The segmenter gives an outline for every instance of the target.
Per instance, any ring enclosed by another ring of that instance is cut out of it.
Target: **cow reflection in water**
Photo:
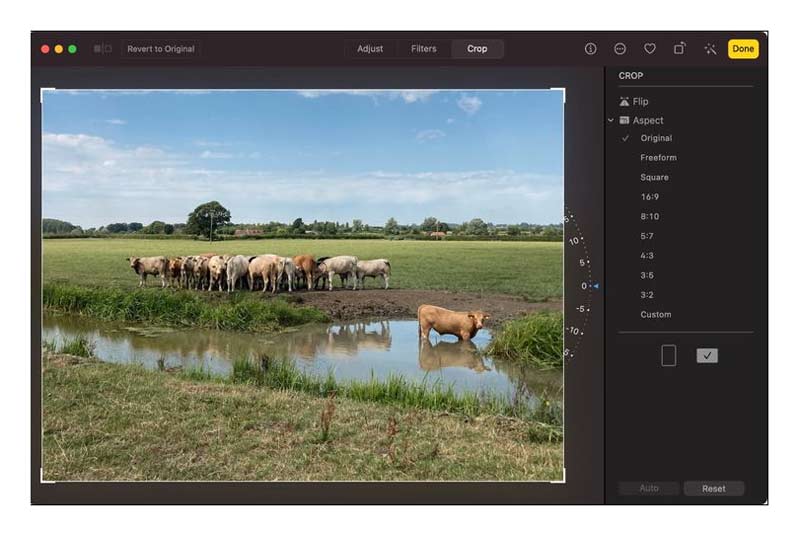
[[[426,371],[436,371],[448,367],[465,367],[480,373],[491,369],[485,365],[476,345],[470,340],[460,340],[452,342],[441,340],[434,345],[426,338],[422,338],[420,342],[419,355],[419,363],[421,368]]]
[[[329,327],[324,329],[292,334],[288,341],[289,354],[304,358],[311,359],[319,355],[356,357],[361,351],[390,351],[392,344],[391,331],[388,321],[366,323],[362,322]]]

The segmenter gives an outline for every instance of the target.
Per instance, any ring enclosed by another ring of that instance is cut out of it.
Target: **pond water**
[[[46,313],[43,318],[42,339],[60,341],[82,335],[92,340],[98,358],[111,362],[142,365],[148,369],[171,368],[202,368],[216,375],[228,375],[236,358],[264,355],[292,358],[299,369],[308,373],[325,375],[332,371],[338,380],[367,380],[372,376],[381,379],[395,373],[413,381],[451,385],[457,391],[487,392],[520,400],[535,402],[539,392],[546,389],[551,395],[557,394],[562,378],[561,370],[545,371],[525,368],[505,361],[494,361],[478,353],[491,341],[491,332],[482,329],[472,341],[461,341],[452,335],[440,336],[432,332],[430,342],[419,341],[416,320],[402,320],[340,323],[331,325],[308,325],[279,334],[258,334],[209,330],[144,327],[138,325],[102,322],[71,315]]]

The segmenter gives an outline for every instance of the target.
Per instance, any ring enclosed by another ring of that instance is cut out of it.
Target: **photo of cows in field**
[[[42,479],[49,481],[562,481],[564,474],[564,297],[563,92],[559,90],[297,90],[221,91],[44,90],[42,108]]]

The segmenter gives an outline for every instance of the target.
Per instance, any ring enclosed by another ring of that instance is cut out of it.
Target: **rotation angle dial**
[[[592,263],[586,241],[577,220],[569,208],[565,206],[564,215],[564,329],[564,345],[563,354],[565,362],[575,357],[578,353],[581,342],[586,332],[586,328],[591,316],[594,294],[600,291],[600,283],[593,278],[592,269]]]

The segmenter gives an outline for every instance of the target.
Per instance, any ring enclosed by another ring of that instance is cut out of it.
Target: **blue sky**
[[[238,223],[278,221],[290,222],[295,218],[346,221],[359,218],[370,224],[383,224],[391,215],[405,225],[432,215],[446,222],[462,222],[475,217],[498,223],[553,223],[561,220],[563,201],[563,107],[561,91],[306,91],[55,91],[45,93],[43,111],[43,216],[67,220],[86,228],[116,222],[183,222],[196,204],[219,199]]]

